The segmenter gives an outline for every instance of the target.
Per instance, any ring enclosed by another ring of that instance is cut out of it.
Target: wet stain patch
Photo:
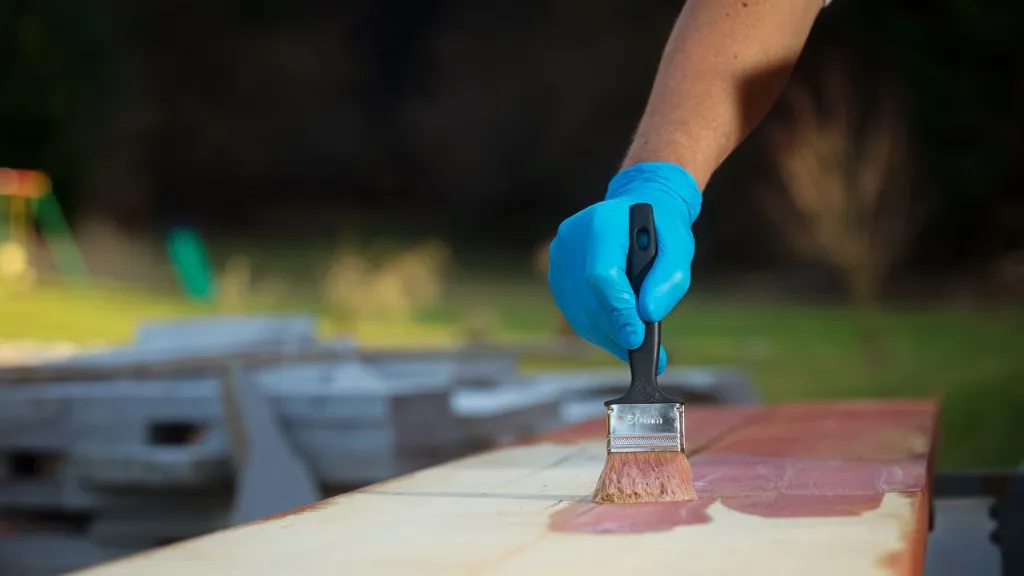
[[[878,509],[885,494],[833,495],[804,495],[775,493],[753,495],[722,497],[700,497],[696,501],[673,503],[610,504],[588,504],[574,503],[556,511],[549,518],[548,529],[554,532],[601,534],[629,534],[661,532],[683,526],[704,524],[713,521],[706,510],[717,501],[733,511],[765,518],[800,518],[857,516]]]
[[[690,502],[618,504],[573,503],[554,512],[549,518],[549,529],[558,532],[593,533],[641,533],[671,530],[676,527],[711,522],[707,509],[716,502],[735,512],[766,518],[809,518],[857,516],[878,508],[887,492],[918,492],[926,485],[927,460],[911,460],[900,462],[849,462],[704,453],[693,458],[694,483],[699,499]]]
[[[554,512],[549,518],[548,529],[555,532],[604,534],[642,533],[667,531],[679,526],[705,523],[711,521],[705,510],[716,500],[712,499],[699,499],[695,501],[664,503],[615,504],[573,503]]]

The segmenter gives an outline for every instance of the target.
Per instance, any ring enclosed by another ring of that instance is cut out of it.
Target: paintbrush
[[[658,358],[661,346],[661,322],[645,323],[645,337],[640,347],[628,352],[631,381],[627,392],[621,397],[605,402],[607,410],[607,458],[593,495],[594,501],[601,503],[623,503],[691,500],[696,498],[691,469],[685,453],[684,414],[683,402],[664,393],[657,382]],[[626,274],[635,295],[639,298],[640,290],[657,256],[657,239],[653,209],[649,203],[631,205],[629,217],[629,247],[626,260]]]

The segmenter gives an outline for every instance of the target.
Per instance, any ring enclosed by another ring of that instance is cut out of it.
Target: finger
[[[693,258],[694,246],[692,233],[686,231],[683,235],[663,244],[661,236],[658,242],[658,255],[641,289],[638,305],[639,314],[646,320],[652,322],[662,321],[676,306],[689,289],[691,280],[690,266]]]
[[[643,341],[644,327],[636,309],[636,299],[623,273],[605,273],[600,275],[587,275],[587,282],[600,309],[594,311],[591,321],[616,342],[619,347],[630,350],[638,348]]]
[[[595,218],[593,236],[597,240],[590,247],[586,263],[585,278],[596,301],[602,309],[602,317],[593,320],[605,329],[623,349],[635,349],[643,342],[644,326],[637,311],[637,300],[625,274],[626,256],[628,249],[628,211],[609,210],[599,218]],[[622,233],[610,233],[620,229]]]
[[[663,374],[666,369],[667,365],[667,354],[663,345],[660,349],[657,373],[659,375]]]

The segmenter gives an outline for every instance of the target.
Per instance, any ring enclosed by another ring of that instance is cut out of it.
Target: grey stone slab
[[[524,389],[545,390],[558,395],[561,403],[559,411],[562,422],[566,424],[602,417],[604,413],[603,402],[620,395],[628,388],[629,380],[628,368],[603,368],[597,369],[547,372],[526,377],[520,382]],[[759,398],[745,374],[741,371],[725,367],[680,367],[667,370],[658,380],[665,391],[690,403],[701,402],[736,404],[750,404],[759,402]]]
[[[50,509],[59,509],[64,507],[64,486],[57,478],[46,481],[6,481],[0,489],[0,508],[16,510],[24,510],[28,511]]]
[[[47,452],[66,449],[70,444],[72,433],[70,422],[71,403],[69,399],[48,393],[44,390],[11,390],[0,387],[0,453],[5,449],[17,448]]]
[[[129,496],[124,490],[208,490],[233,478],[230,444],[219,394],[219,376],[213,375],[48,383],[0,387],[0,405],[22,425],[36,420],[53,427],[0,427],[0,457],[7,450],[50,451],[63,461],[61,472],[53,477],[0,486],[0,505],[7,501],[33,509],[48,507],[90,511],[107,510]],[[245,372],[243,381],[261,392],[289,441],[314,471],[319,481],[330,483],[376,481],[458,456],[479,447],[525,435],[552,420],[551,408],[532,391],[525,395],[501,385],[484,392],[478,379],[464,389],[432,377],[387,378],[380,368],[352,359],[261,366]],[[447,378],[458,377],[461,355],[418,353],[397,356],[436,365],[450,364]],[[488,373],[496,378],[513,371],[506,357],[504,365]],[[351,342],[341,341],[330,343],[340,350],[351,349]],[[457,416],[451,397],[462,393]],[[485,355],[473,359],[486,368]]]
[[[458,419],[464,434],[476,441],[489,445],[502,444],[558,427],[562,422],[559,410],[559,391],[551,387],[525,386],[519,381],[485,388],[475,387],[454,390],[451,400],[452,411]]]
[[[466,388],[453,391],[451,398],[452,411],[462,417],[485,417],[540,404],[557,403],[565,393],[555,386],[533,385],[528,382],[511,382],[484,388]]]
[[[228,518],[230,504],[214,509],[200,509],[184,504],[177,513],[154,514],[146,511],[130,515],[105,514],[98,517],[90,524],[87,534],[89,540],[102,546],[110,546],[134,548],[149,548],[166,543],[200,536],[229,526]]]
[[[988,539],[995,525],[987,513],[992,503],[991,498],[968,498],[946,499],[935,499],[934,508],[935,515],[933,532],[929,535],[924,572],[926,576],[997,576],[1001,573],[1000,552]]]
[[[451,385],[455,380],[457,365],[455,355],[449,352],[438,353],[434,352],[402,351],[364,351],[361,356],[362,361],[390,381],[408,381],[421,383],[425,385]]]
[[[20,534],[0,538],[0,574],[7,576],[54,576],[111,560],[139,550],[114,547],[105,547],[97,544],[80,535],[39,533],[40,534]]]
[[[226,316],[222,317],[206,317],[147,323],[140,327],[135,341],[130,346],[87,353],[45,364],[46,366],[67,368],[110,367],[191,360],[214,359],[228,355],[244,353],[271,353],[286,354],[315,349],[326,351],[354,352],[354,343],[336,340],[324,345],[317,341],[315,319],[307,316]]]
[[[237,525],[311,504],[320,500],[323,496],[317,480],[284,432],[279,419],[261,386],[251,380],[246,379],[240,366],[236,366],[220,383],[220,397],[236,470],[235,483],[235,495],[230,516],[230,524]]]
[[[366,351],[361,355],[364,362],[375,369],[384,377],[392,381],[416,383],[422,385],[488,385],[508,378],[517,374],[520,354],[514,351],[473,351],[451,350],[449,351]]]
[[[102,489],[110,489],[119,487],[176,489],[185,488],[201,488],[229,483],[234,475],[230,463],[228,451],[204,446],[168,447],[137,446],[115,447],[96,445],[76,449],[72,456],[70,467],[78,481],[87,486]]]
[[[204,317],[143,323],[137,331],[134,346],[140,349],[164,349],[168,348],[198,350],[233,350],[256,347],[279,347],[311,345],[316,342],[317,330],[315,317],[304,315],[282,315],[278,316],[232,316]]]

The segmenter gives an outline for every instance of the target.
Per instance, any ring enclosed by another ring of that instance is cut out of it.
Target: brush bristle
[[[692,471],[687,458],[683,452],[635,452],[633,453],[609,453],[593,495],[594,501],[600,503],[623,503],[684,501],[696,499]]]

